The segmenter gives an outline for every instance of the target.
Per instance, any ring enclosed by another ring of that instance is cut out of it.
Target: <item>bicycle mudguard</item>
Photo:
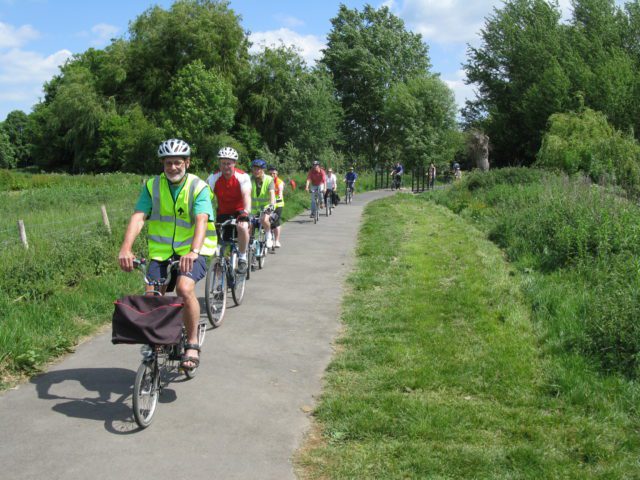
[[[181,297],[154,296],[144,295],[134,295],[120,298],[114,302],[115,307],[112,319],[112,343],[117,344],[121,343],[132,344],[170,345],[180,342],[182,327],[182,311],[185,303]]]

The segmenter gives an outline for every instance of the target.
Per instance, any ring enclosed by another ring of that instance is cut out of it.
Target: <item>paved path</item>
[[[300,215],[283,226],[282,249],[267,258],[265,269],[254,274],[248,284],[244,305],[227,310],[223,326],[207,332],[200,369],[195,380],[173,382],[163,394],[152,425],[144,431],[138,430],[131,413],[132,384],[140,358],[138,346],[111,345],[110,331],[88,341],[48,372],[0,396],[0,476],[8,479],[87,480],[140,478],[158,480],[195,479],[294,479],[291,459],[309,425],[307,406],[314,406],[314,396],[321,392],[321,379],[332,353],[332,341],[337,332],[343,280],[352,264],[356,236],[364,203],[390,193],[371,192],[358,195],[351,206],[340,205],[330,218],[322,217],[316,226],[308,216]]]

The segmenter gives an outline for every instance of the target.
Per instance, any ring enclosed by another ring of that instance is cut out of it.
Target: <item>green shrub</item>
[[[599,359],[604,369],[608,371],[619,371],[629,376],[640,378],[640,316],[640,263],[637,256],[622,253],[596,263],[581,266],[580,272],[588,279],[589,293],[588,303],[584,310],[585,343],[581,346],[585,352]]]
[[[623,134],[610,126],[604,114],[587,108],[580,112],[559,113],[551,116],[549,120],[549,129],[543,138],[541,147],[537,155],[536,165],[549,168],[555,168],[570,174],[582,172],[598,183],[619,185],[633,195],[640,195],[640,145],[631,134]]]
[[[570,177],[526,169],[507,169],[470,175],[449,189],[424,195],[473,221],[488,234],[489,238],[505,250],[512,261],[530,274],[527,293],[547,346],[555,351],[576,353],[597,364],[606,372],[615,371],[639,378],[640,370],[640,266],[637,259],[640,254],[640,208],[624,198],[591,183],[578,175]]]

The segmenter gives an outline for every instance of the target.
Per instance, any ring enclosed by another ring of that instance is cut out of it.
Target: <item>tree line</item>
[[[533,0],[508,0],[488,17],[480,33],[482,43],[477,47],[468,47],[468,57],[464,67],[469,82],[475,85],[478,99],[468,102],[463,112],[464,124],[484,130],[491,139],[492,164],[497,166],[538,164],[560,168],[571,173],[583,169],[597,181],[604,174],[617,176],[619,181],[640,182],[640,153],[636,141],[640,132],[640,2],[633,0],[618,8],[614,0],[571,0],[572,15],[563,22],[557,1]],[[583,148],[589,143],[595,148]]]
[[[193,146],[195,168],[209,167],[219,147],[228,144],[238,149],[243,159],[262,157],[286,171],[304,168],[316,159],[338,168],[346,163],[369,167],[403,158],[408,165],[450,161],[458,140],[453,93],[432,71],[427,47],[419,35],[407,31],[402,20],[392,14],[387,7],[376,8],[366,5],[361,11],[341,5],[332,25],[322,57],[316,65],[308,66],[295,48],[271,46],[251,55],[248,34],[228,2],[212,0],[178,0],[168,9],[152,6],[130,23],[126,37],[115,39],[104,49],[91,49],[73,56],[44,87],[44,97],[29,114],[13,110],[0,126],[0,167],[9,168],[32,165],[48,171],[89,172],[129,171],[146,172],[156,171],[155,148],[165,137],[182,137]]]

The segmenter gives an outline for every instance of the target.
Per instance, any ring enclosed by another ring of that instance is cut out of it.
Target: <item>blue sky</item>
[[[57,73],[59,65],[73,54],[82,52],[91,47],[104,48],[112,38],[125,35],[130,22],[152,5],[170,7],[172,0],[95,0],[0,0],[0,121],[11,111],[18,108],[28,113],[42,95],[42,84]],[[484,18],[491,14],[493,7],[501,5],[501,0],[373,0],[367,1],[331,0],[304,1],[296,0],[231,0],[230,7],[242,17],[242,26],[250,32],[254,50],[263,44],[277,44],[281,41],[297,46],[309,64],[319,57],[331,27],[330,19],[337,14],[340,3],[360,10],[367,2],[376,7],[387,5],[398,16],[404,20],[408,29],[421,35],[429,47],[433,69],[453,90],[459,105],[463,104],[465,98],[473,96],[472,87],[463,85],[464,76],[461,65],[465,60],[467,43],[478,45],[478,32],[484,23]],[[560,5],[568,12],[569,0],[560,0]]]

